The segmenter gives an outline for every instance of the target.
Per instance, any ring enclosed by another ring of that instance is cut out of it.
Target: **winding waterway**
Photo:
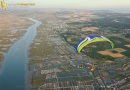
[[[28,56],[28,52],[29,48],[35,37],[37,33],[37,27],[41,25],[42,24],[41,22],[31,18],[28,18],[32,21],[36,23],[35,24],[29,27],[28,27],[27,31],[22,38],[15,43],[9,50],[5,55],[4,63],[2,71],[0,74],[0,90],[25,90],[26,86],[26,76],[27,70],[26,70],[29,57]]]

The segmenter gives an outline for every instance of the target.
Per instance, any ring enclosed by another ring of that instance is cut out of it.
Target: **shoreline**
[[[29,72],[28,65],[29,59],[28,52],[29,52],[31,43],[33,43],[33,39],[34,39],[37,33],[35,33],[37,29],[41,23],[41,22],[32,18],[27,18],[31,21],[35,23],[34,24],[29,26],[28,27],[26,33],[23,34],[25,35],[22,35],[18,41],[13,44],[7,52],[7,54],[5,56],[5,61],[1,63],[0,61],[0,63],[2,66],[2,70],[6,70],[2,72],[1,75],[0,79],[5,81],[4,82],[3,84],[3,81],[0,81],[1,82],[0,89],[4,90],[4,88],[6,89],[10,89],[9,88],[14,90],[18,89],[22,90],[25,89],[23,90],[28,90],[31,84],[29,80],[31,76],[31,73]],[[11,83],[10,82],[15,79],[19,80],[17,81],[15,81]],[[10,70],[12,70],[12,72],[7,72]],[[30,37],[30,33],[32,33],[31,35]],[[5,87],[6,86],[10,86],[9,87]],[[14,73],[18,72],[17,73],[17,74]],[[10,76],[11,74],[11,78]],[[29,42],[26,42],[27,41]]]
[[[31,46],[33,43],[35,41],[31,41],[33,42],[31,43],[27,52],[28,61],[27,59],[26,63],[25,67],[26,66],[25,70],[26,68],[25,81],[25,90],[31,90],[32,88],[32,82],[31,84],[32,78],[32,72],[29,68],[30,56],[29,56],[31,48]],[[31,21],[34,22],[35,25],[37,23],[35,22],[29,19],[31,19],[31,18],[27,18]],[[39,21],[37,22],[41,22],[41,23],[38,27],[42,24],[42,22],[36,19],[35,20]],[[35,37],[37,36],[37,31],[38,29],[36,27],[36,36]],[[32,18],[32,19],[33,19],[34,18]],[[34,39],[35,39],[35,38],[34,38]]]
[[[1,52],[0,51],[0,55],[2,55],[2,57],[0,59],[0,74],[2,71],[2,69],[4,62],[5,53]]]
[[[25,90],[31,90],[32,86],[31,82],[32,80],[32,71],[29,70],[28,63],[26,66],[27,71],[25,72],[27,72],[26,75],[26,81]]]

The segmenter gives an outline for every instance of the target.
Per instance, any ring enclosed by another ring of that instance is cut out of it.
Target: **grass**
[[[98,51],[106,50],[107,49],[111,49],[111,48],[107,46],[109,45],[110,47],[110,43],[109,42],[105,43],[98,42],[98,43],[91,44],[83,48],[82,52],[93,58],[101,60],[112,60],[112,62],[115,58],[112,57],[107,55],[106,57],[106,55],[102,55],[97,52]],[[124,45],[129,44],[130,44],[129,40],[126,40],[126,39],[114,36],[110,36],[108,37],[114,44],[114,48],[121,48],[127,50],[123,52],[120,53],[128,57],[130,57],[130,48],[129,48]],[[77,46],[76,45],[80,39],[78,38],[80,37],[72,36],[68,36],[66,37],[65,37],[68,43],[69,43],[73,46]],[[91,46],[97,46],[95,48]]]
[[[123,52],[121,54],[125,55],[125,56],[130,57],[130,48],[127,47],[125,45],[127,44],[130,44],[129,41],[126,41],[125,39],[114,36],[107,37],[111,40],[112,40],[115,46],[115,48],[122,48],[125,49],[127,51]],[[116,41],[120,41],[120,42],[116,42]],[[120,43],[121,42],[121,43]]]
[[[0,54],[0,62],[2,62],[4,57],[3,54]]]
[[[40,76],[42,77],[33,78],[32,81],[32,86],[34,87],[38,86],[43,85],[45,80],[45,76]]]

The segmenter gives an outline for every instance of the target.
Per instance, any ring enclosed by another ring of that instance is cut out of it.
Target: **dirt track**
[[[114,58],[117,58],[124,57],[124,55],[119,53],[114,53],[107,51],[100,51],[97,53],[99,53],[103,55],[108,55]]]

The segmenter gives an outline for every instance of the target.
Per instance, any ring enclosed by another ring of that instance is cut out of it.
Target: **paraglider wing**
[[[114,45],[112,41],[111,41],[107,38],[103,36],[89,36],[85,38],[81,40],[80,40],[76,47],[76,51],[80,53],[81,50],[87,45],[91,43],[97,42],[101,42],[106,41],[110,42],[112,48],[114,48]]]

